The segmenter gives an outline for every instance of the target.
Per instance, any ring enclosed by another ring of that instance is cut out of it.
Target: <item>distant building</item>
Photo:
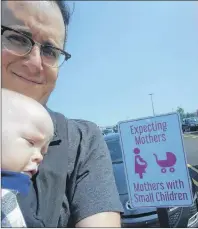
[[[104,127],[100,126],[99,128],[102,130],[109,129],[113,129],[114,126],[113,125],[111,126],[102,126]]]

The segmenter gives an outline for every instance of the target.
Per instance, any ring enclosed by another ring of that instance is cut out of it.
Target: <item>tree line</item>
[[[185,111],[182,107],[178,107],[176,111],[180,114],[181,119],[187,118],[196,117],[198,116],[198,112],[185,112]]]

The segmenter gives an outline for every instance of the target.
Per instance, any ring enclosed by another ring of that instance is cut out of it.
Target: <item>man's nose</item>
[[[39,150],[35,152],[31,158],[32,162],[39,164],[40,164],[43,159],[43,156]]]
[[[28,68],[30,72],[30,73],[34,74],[39,72],[43,70],[42,61],[42,59],[40,53],[40,47],[37,46],[39,45],[34,45],[30,53],[29,53],[25,62],[25,64]]]

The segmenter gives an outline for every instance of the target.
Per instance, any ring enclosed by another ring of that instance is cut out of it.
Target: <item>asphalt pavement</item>
[[[190,133],[185,133],[184,136],[184,145],[187,157],[187,161],[189,165],[190,164],[194,166],[198,166],[198,132],[192,132]]]

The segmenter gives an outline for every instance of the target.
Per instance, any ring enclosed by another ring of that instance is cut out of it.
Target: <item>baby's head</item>
[[[47,151],[50,142],[54,134],[54,130],[53,123],[50,116],[44,107],[40,104],[34,100],[30,98],[20,94],[6,89],[2,89],[2,169],[11,171],[22,172],[27,172],[30,176],[36,172],[39,164],[42,160],[44,155]]]

